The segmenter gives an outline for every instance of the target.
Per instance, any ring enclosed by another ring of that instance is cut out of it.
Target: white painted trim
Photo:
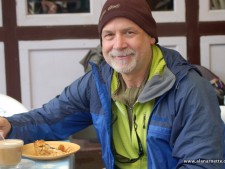
[[[28,15],[27,12],[27,0],[16,0],[17,24],[19,26],[46,26],[65,25],[82,25],[97,24],[101,9],[102,5],[102,0],[90,0],[90,13],[83,13],[63,14],[42,14]]]
[[[102,7],[104,4],[105,0],[90,0],[91,11],[92,12],[83,14],[79,13],[75,14],[50,14],[32,15],[28,15],[26,11],[27,11],[27,4],[26,0],[16,0],[17,4],[16,6],[17,18],[17,25],[20,26],[44,26],[65,25],[81,25],[98,24],[98,20]],[[179,22],[185,22],[185,0],[174,0],[174,11],[156,11],[152,12],[153,16],[155,19],[157,23]]]
[[[159,43],[160,45],[168,48],[172,48],[178,51],[183,57],[183,58],[187,60],[187,42],[186,37],[159,37]]]
[[[210,53],[210,46],[212,45],[216,45],[225,44],[225,35],[219,35],[215,36],[202,36],[200,39],[201,44],[200,46],[201,50],[200,59],[201,65],[209,69],[210,69],[210,62],[211,58]]]
[[[32,107],[31,102],[32,98],[31,87],[30,63],[29,62],[30,58],[30,54],[29,53],[35,50],[35,51],[54,50],[66,50],[85,49],[89,49],[97,47],[99,45],[100,41],[96,39],[91,39],[93,40],[87,39],[80,39],[78,40],[60,40],[40,41],[19,41],[19,57],[20,67],[21,87],[21,94],[22,102],[26,107],[30,108]]]
[[[224,9],[218,10],[210,10],[210,1],[208,0],[199,0],[199,20],[202,21],[225,21],[225,11]]]
[[[174,11],[153,11],[152,14],[155,19],[157,23],[161,23],[176,22],[185,22],[185,12],[186,14],[185,9],[186,9],[185,6],[185,0],[174,0]]]
[[[4,43],[2,42],[0,42],[0,93],[5,94],[6,94],[6,78],[5,63],[5,56],[4,47]]]
[[[0,27],[4,26],[3,25],[2,20],[2,0],[0,0]]]

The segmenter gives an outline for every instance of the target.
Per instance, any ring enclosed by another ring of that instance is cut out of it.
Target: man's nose
[[[122,49],[127,47],[126,39],[121,35],[116,35],[115,41],[114,44],[114,48],[117,49]]]

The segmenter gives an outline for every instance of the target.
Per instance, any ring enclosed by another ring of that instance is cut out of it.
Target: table
[[[53,160],[45,160],[47,161],[41,160],[34,160],[22,157],[22,165],[21,169],[75,169],[75,161],[74,163],[75,155],[73,154],[69,156],[61,159]]]

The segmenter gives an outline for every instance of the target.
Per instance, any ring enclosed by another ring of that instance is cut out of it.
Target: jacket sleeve
[[[20,114],[17,114],[7,118],[12,125],[12,129],[8,137],[9,138],[18,138],[23,139],[25,143],[33,142],[38,139],[53,140],[58,140],[65,139],[72,134],[92,124],[92,119],[90,114],[89,105],[90,87],[88,86],[90,82],[91,76],[90,72],[71,84],[70,86],[66,87],[62,93],[51,100],[40,108],[32,110],[28,112]]]
[[[210,83],[206,80],[200,77],[198,74],[192,71],[188,74],[188,78],[183,79],[180,83],[177,91],[175,100],[177,114],[175,115],[173,124],[173,128],[171,136],[171,140],[173,147],[173,156],[178,159],[178,164],[177,168],[182,169],[222,169],[223,152],[224,144],[223,133],[223,129],[224,125],[221,119],[219,106],[217,98],[213,89]]]

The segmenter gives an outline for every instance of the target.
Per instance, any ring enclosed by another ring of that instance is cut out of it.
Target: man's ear
[[[156,43],[156,39],[154,37],[150,37],[150,39],[149,40],[151,45],[155,44]]]

